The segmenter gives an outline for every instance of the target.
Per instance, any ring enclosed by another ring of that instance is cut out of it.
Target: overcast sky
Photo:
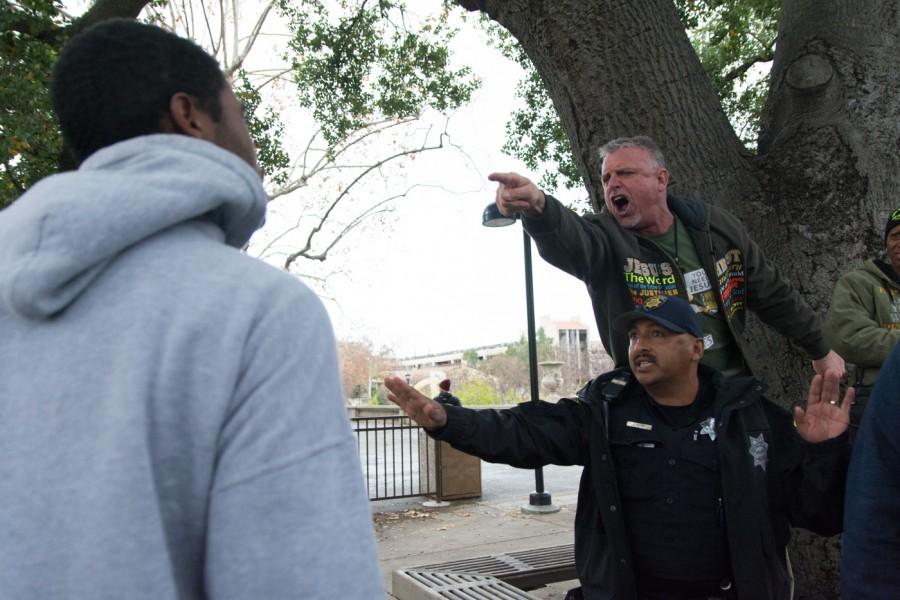
[[[451,142],[460,148],[425,153],[409,163],[403,188],[414,183],[420,186],[398,202],[382,224],[374,223],[352,234],[325,263],[330,274],[322,296],[339,339],[369,338],[377,347],[387,347],[400,357],[508,342],[519,338],[526,331],[526,318],[522,234],[520,225],[503,228],[486,228],[481,225],[482,210],[494,197],[495,185],[485,179],[491,171],[516,171],[531,176],[521,163],[500,153],[506,122],[515,103],[515,89],[522,70],[486,43],[487,36],[471,17],[454,39],[453,50],[457,63],[469,65],[483,83],[471,103],[451,116],[449,132]],[[544,263],[534,249],[533,253],[537,319],[545,315],[555,320],[579,320],[591,327],[590,337],[598,339],[584,284]],[[251,242],[250,252],[281,227],[304,205],[302,195],[297,202],[273,202],[266,227]],[[284,110],[288,134],[309,129],[308,124],[293,121],[293,111]],[[434,121],[442,127],[443,118]]]
[[[519,68],[484,43],[485,36],[474,23],[456,37],[455,55],[474,69],[483,82],[472,103],[451,117],[451,139],[461,146],[471,161],[454,152],[432,153],[416,160],[417,164],[411,178],[441,187],[421,188],[398,203],[387,228],[371,228],[351,239],[344,263],[347,273],[329,280],[329,292],[335,301],[325,301],[339,338],[368,337],[378,346],[389,346],[398,357],[499,343],[517,339],[526,331],[526,319],[522,233],[520,224],[504,228],[486,228],[481,225],[482,210],[493,199],[496,186],[485,178],[489,172],[514,170],[530,175],[521,163],[501,153],[505,124],[515,101],[515,86],[521,74]],[[598,339],[587,294],[583,283],[546,264],[533,248],[535,299],[537,319],[546,314],[555,320],[580,320],[591,327],[591,338]]]
[[[370,226],[350,237],[331,265],[340,272],[329,276],[326,294],[322,295],[339,339],[369,338],[377,347],[388,347],[399,357],[500,343],[518,339],[526,331],[526,318],[522,234],[520,225],[503,228],[487,228],[480,225],[483,208],[493,200],[495,185],[486,179],[489,172],[514,170],[531,176],[521,163],[500,153],[506,122],[515,102],[515,88],[522,71],[485,43],[486,37],[471,18],[455,39],[454,53],[461,64],[468,64],[483,81],[472,102],[451,117],[450,139],[462,149],[428,153],[417,158],[408,174],[409,182],[423,185],[398,202],[384,225]],[[536,314],[558,320],[579,320],[591,327],[591,338],[597,338],[587,293],[581,282],[544,263],[533,249]]]

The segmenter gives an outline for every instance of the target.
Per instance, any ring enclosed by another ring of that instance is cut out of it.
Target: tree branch
[[[219,0],[219,34],[218,43],[222,50],[222,64],[228,64],[228,48],[225,40],[226,36],[226,24],[224,0]]]
[[[18,32],[53,46],[60,46],[65,39],[79,33],[94,24],[112,18],[136,18],[151,0],[96,0],[88,11],[67,26],[61,27],[53,25],[48,28],[36,29],[38,23],[31,19],[24,19],[14,22],[7,26],[8,30]],[[67,15],[62,10],[58,9],[60,14]]]
[[[313,149],[312,145],[319,136],[320,130],[311,137],[303,153],[302,163],[304,167],[303,173],[300,178],[293,179],[288,183],[271,191],[269,198],[270,202],[276,198],[290,193],[305,186],[309,180],[317,174],[330,169],[348,167],[349,165],[337,165],[337,159],[355,146],[370,137],[415,121],[416,117],[400,120],[384,120],[373,123],[363,130],[359,130],[341,146],[334,148],[328,148],[322,149],[319,158],[311,169],[306,168],[308,156]]]
[[[137,18],[145,6],[149,4],[151,0],[96,0],[89,10],[78,19],[68,28],[67,35],[73,36],[94,24],[112,18],[128,18],[133,19]]]
[[[256,86],[256,90],[261,90],[272,82],[276,80],[281,79],[285,74],[289,73],[293,69],[288,68],[284,69],[278,70],[275,74],[268,77],[261,83]],[[254,71],[247,74],[260,75],[263,73],[271,72],[271,70],[265,70],[261,71]]]
[[[770,61],[774,59],[774,53],[773,49],[769,48],[748,59],[748,60],[729,71],[724,76],[725,81],[731,81],[744,75],[750,68],[756,64]]]
[[[236,56],[239,52],[239,9],[237,0],[232,0],[231,4],[232,14],[232,42],[233,44],[232,51]],[[222,13],[223,25],[224,23],[224,5],[223,8]],[[240,62],[236,60],[235,63]]]
[[[240,68],[255,43],[266,20],[270,11],[274,5],[274,0],[270,0],[261,13],[244,47],[237,56],[233,62],[226,70],[227,75],[230,77],[236,70]],[[235,48],[233,51],[237,53],[237,26],[235,22]],[[233,10],[237,11],[237,2]]]
[[[335,199],[320,218],[318,224],[314,226],[308,235],[304,246],[299,250],[289,255],[284,264],[286,269],[301,256],[315,260],[324,260],[333,243],[328,246],[325,251],[315,255],[308,255],[314,238],[321,230],[331,214],[340,202],[349,195],[353,188],[369,174],[389,163],[403,157],[426,151],[439,149],[443,147],[443,134],[437,145],[427,146],[423,143],[422,147],[397,152],[369,166],[352,181],[348,185]]]

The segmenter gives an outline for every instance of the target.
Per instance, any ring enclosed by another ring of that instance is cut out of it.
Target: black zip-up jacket
[[[548,194],[543,214],[539,218],[525,218],[525,228],[534,240],[542,257],[548,262],[583,281],[588,289],[601,339],[618,367],[627,366],[627,338],[612,335],[612,323],[618,315],[633,310],[642,300],[642,294],[666,293],[688,299],[684,276],[677,263],[652,241],[621,227],[607,211],[580,217]],[[668,207],[685,227],[711,284],[719,311],[723,314],[747,366],[753,371],[743,335],[748,308],[766,323],[798,345],[813,359],[824,358],[829,349],[825,342],[819,317],[792,286],[783,279],[774,265],[769,262],[738,219],[724,210],[699,202],[682,200],[668,195]]]
[[[724,514],[735,586],[740,600],[790,599],[790,582],[786,567],[786,548],[792,524],[822,535],[834,535],[841,532],[844,488],[850,449],[846,434],[819,444],[808,444],[795,432],[790,414],[763,397],[762,384],[750,377],[727,378],[701,364],[700,377],[716,391],[712,409],[716,424]],[[641,391],[637,382],[631,379],[614,400],[603,394],[614,377],[630,379],[630,371],[619,368],[592,381],[583,400],[562,399],[559,403],[524,403],[512,409],[477,411],[447,406],[448,425],[431,435],[484,460],[532,469],[549,464],[583,466],[575,522],[575,560],[586,600],[631,599],[635,597],[635,583],[617,476],[609,445],[607,419],[611,402],[637,401]],[[758,464],[759,445],[751,443],[750,435],[758,440],[761,434],[765,441],[764,468]]]

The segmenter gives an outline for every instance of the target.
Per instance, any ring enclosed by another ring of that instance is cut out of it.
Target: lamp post
[[[531,239],[523,225],[525,277],[529,367],[531,402],[539,402],[538,374],[537,369],[537,352],[531,253]],[[522,507],[522,511],[544,513],[560,511],[552,503],[551,494],[544,489],[543,470],[539,467],[534,470],[535,474],[535,491],[530,494],[528,505]],[[495,203],[491,203],[483,210],[482,225],[489,227],[502,227],[514,224],[520,215],[508,217],[501,214]]]

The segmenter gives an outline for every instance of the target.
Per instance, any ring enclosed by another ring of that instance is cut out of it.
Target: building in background
[[[589,327],[577,319],[555,320],[545,315],[540,321],[540,329],[553,343],[555,358],[564,363],[562,370],[565,391],[571,393],[590,379],[613,368],[613,362],[598,340],[592,340],[589,334]],[[459,349],[396,359],[393,374],[408,378],[411,384],[416,385],[424,380],[433,380],[437,377],[444,377],[448,369],[463,366],[478,369],[493,357],[505,355],[509,347],[519,342],[508,342],[464,349]]]
[[[541,318],[541,326],[548,337],[552,338],[558,349],[558,358],[567,365],[569,369],[581,376],[580,378],[590,377],[590,357],[588,335],[588,326],[576,320],[560,321],[555,321],[546,316]]]

